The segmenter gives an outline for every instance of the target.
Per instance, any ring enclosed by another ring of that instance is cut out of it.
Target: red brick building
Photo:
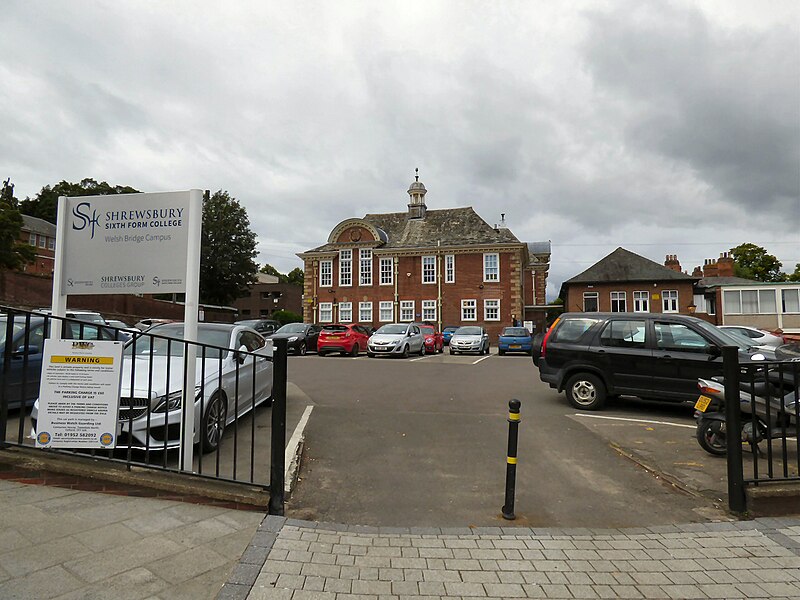
[[[42,219],[22,214],[23,222],[19,238],[21,242],[31,244],[36,250],[36,258],[34,262],[24,265],[22,270],[30,274],[51,276],[54,269],[55,241],[56,237],[56,226]]]
[[[439,326],[484,325],[493,337],[514,321],[531,322],[539,329],[545,321],[545,293],[550,254],[549,242],[527,244],[518,240],[504,224],[492,227],[469,207],[428,211],[425,199],[427,191],[417,176],[408,191],[410,198],[407,212],[366,215],[362,218],[350,218],[336,225],[323,245],[297,255],[305,262],[303,315],[306,322],[355,322],[375,327],[392,322],[428,321]]]
[[[232,304],[238,311],[238,315],[240,319],[261,318],[269,318],[276,312],[281,310],[290,311],[296,314],[302,314],[302,288],[299,284],[281,283],[276,276],[259,273],[257,283],[250,285],[248,295],[235,300]]]
[[[566,312],[647,312],[693,314],[696,309],[694,302],[694,284],[702,278],[683,273],[676,255],[667,255],[664,266],[620,247],[585,271],[562,283],[561,297],[565,299],[564,307]]]

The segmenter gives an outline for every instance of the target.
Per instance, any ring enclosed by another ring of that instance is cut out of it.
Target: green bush
[[[296,313],[290,311],[284,310],[279,310],[272,314],[271,318],[278,321],[282,326],[289,323],[303,322],[303,317]]]

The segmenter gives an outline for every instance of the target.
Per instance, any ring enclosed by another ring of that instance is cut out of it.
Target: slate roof
[[[56,234],[56,226],[48,221],[35,217],[22,214],[23,222],[22,230],[45,235],[55,238]]]
[[[399,248],[418,248],[442,246],[497,244],[517,244],[521,243],[508,228],[494,229],[475,212],[472,207],[446,209],[427,210],[424,219],[408,219],[408,212],[376,214],[367,214],[362,219],[386,233],[388,241],[381,247],[386,249]],[[331,251],[340,247],[336,244],[326,244],[309,251],[314,252]]]
[[[722,277],[711,277],[703,278],[698,281],[697,286],[706,288],[724,285],[747,285],[757,283],[753,280],[739,277],[724,276]]]
[[[671,270],[664,266],[620,247],[593,265],[583,272],[564,282],[564,284],[639,281],[660,281],[675,280],[692,281],[698,279],[684,273]]]

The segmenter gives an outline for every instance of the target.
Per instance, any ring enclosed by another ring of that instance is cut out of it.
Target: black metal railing
[[[800,439],[797,434],[800,421],[800,360],[739,363],[735,349],[725,348],[725,392],[728,469],[729,503],[731,509],[738,512],[745,511],[745,487],[771,483],[800,482]],[[749,453],[744,449],[749,446]]]
[[[167,471],[189,472],[197,476],[257,486],[270,491],[270,511],[282,513],[285,458],[286,394],[286,343],[278,340],[270,353],[271,343],[253,332],[238,329],[238,338],[231,339],[232,326],[200,323],[198,341],[184,341],[180,322],[145,332],[123,330],[108,325],[0,306],[0,340],[3,344],[0,389],[0,444],[34,448],[37,425],[39,388],[45,342],[52,328],[59,331],[62,339],[87,340],[115,340],[124,342],[116,448],[84,450],[47,449],[51,452],[61,452]],[[195,390],[184,391],[188,365],[184,359],[190,347],[196,351]],[[194,432],[193,464],[186,464],[186,454],[180,451],[183,439]]]

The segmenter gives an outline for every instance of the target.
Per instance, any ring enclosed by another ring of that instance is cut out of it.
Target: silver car
[[[424,355],[425,351],[424,344],[424,337],[416,324],[386,324],[379,328],[368,340],[367,355],[372,358],[379,354],[407,357],[412,353]]]
[[[479,354],[489,354],[490,344],[489,335],[483,327],[479,326],[461,326],[452,336],[449,344],[450,354],[456,354],[464,352],[473,352]]]
[[[769,332],[752,327],[736,325],[722,325],[718,328],[728,332],[732,331],[749,338],[751,346],[767,346],[774,349],[784,344],[785,342],[783,337]]]
[[[194,413],[195,442],[206,452],[215,451],[219,445],[225,427],[263,402],[271,401],[273,370],[270,359],[272,346],[252,328],[236,325],[207,323],[198,325],[198,337]],[[157,325],[126,345],[123,353],[121,393],[116,447],[147,448],[157,450],[180,447],[180,418],[184,379],[184,323]],[[38,399],[32,411],[34,438],[38,407]]]

